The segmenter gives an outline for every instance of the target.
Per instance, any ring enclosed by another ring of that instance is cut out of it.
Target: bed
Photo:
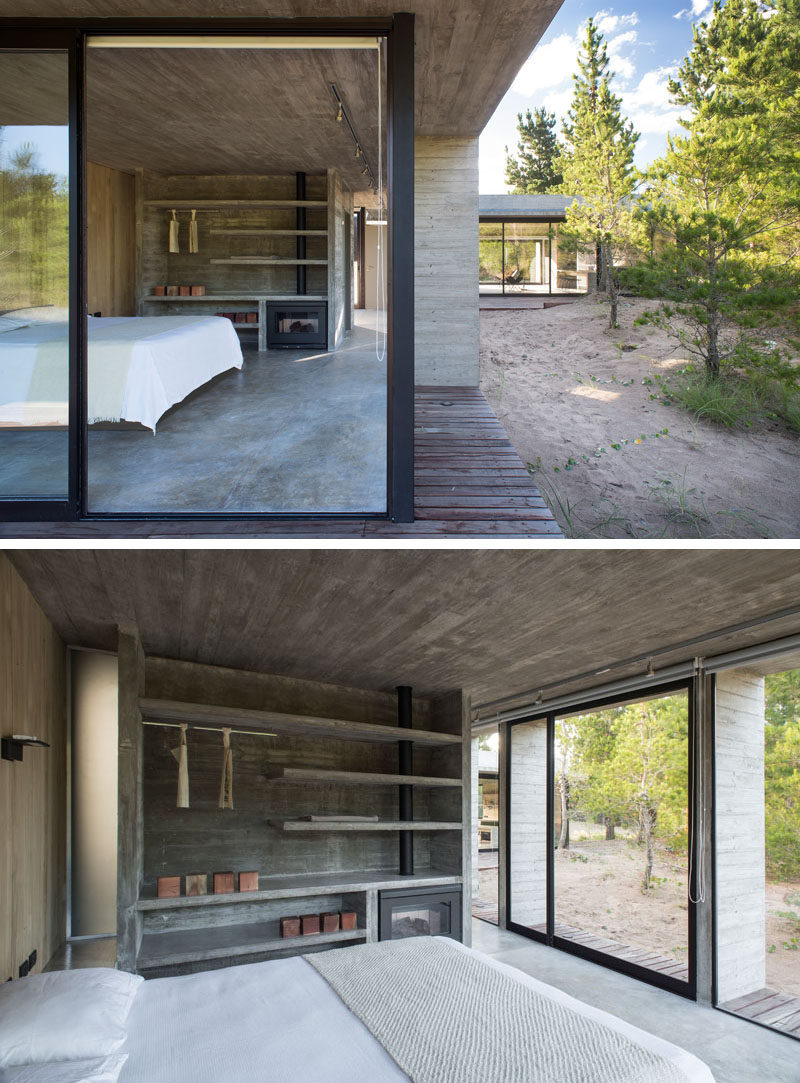
[[[256,1079],[263,1083],[354,1083],[399,1083],[410,1079],[418,1083],[714,1083],[710,1070],[692,1054],[499,962],[448,939],[426,937],[369,944],[183,976],[143,981],[111,971],[118,979],[138,982],[127,1017],[124,1040],[117,1043],[118,1064],[110,1075],[80,1077],[122,1083],[213,1083]],[[51,1082],[46,1064],[44,1074],[29,1077],[37,1083]],[[8,1083],[18,1083],[11,1069]]]
[[[135,421],[155,432],[157,421],[169,408],[222,372],[243,366],[243,358],[238,336],[228,318],[193,316],[88,318],[88,423]],[[68,422],[67,391],[67,324],[62,320],[8,313],[0,318],[0,426],[65,426]]]

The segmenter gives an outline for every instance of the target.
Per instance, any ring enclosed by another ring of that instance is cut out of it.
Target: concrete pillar
[[[510,913],[507,918],[516,924],[528,926],[545,925],[547,917],[547,728],[545,719],[510,726],[510,821],[506,835],[510,849]]]
[[[478,791],[479,775],[478,771],[479,757],[479,738],[473,737],[471,743],[471,810],[470,825],[472,844],[472,895],[476,898],[479,894],[479,872],[478,868],[479,848],[478,828],[479,820],[479,796]]]
[[[444,385],[477,386],[479,381],[478,346],[479,333],[478,280],[478,138],[417,136],[415,142],[415,380],[417,385]]]
[[[765,813],[764,790],[764,677],[744,670],[719,673],[716,680],[715,723],[716,769],[716,855],[718,966],[718,999],[721,1004],[765,986]]]

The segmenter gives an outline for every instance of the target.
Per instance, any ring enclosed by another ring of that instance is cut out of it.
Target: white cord
[[[378,310],[376,316],[375,344],[376,358],[380,365],[384,362],[386,354],[386,331],[381,331],[381,316],[385,317],[386,307],[386,285],[383,264],[383,226],[379,224],[377,228],[377,258],[376,281],[376,298]],[[382,70],[381,59],[383,47],[382,42],[378,50],[378,187],[379,221],[384,221],[383,206],[382,161]]]

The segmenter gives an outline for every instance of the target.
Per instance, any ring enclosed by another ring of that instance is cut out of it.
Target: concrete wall
[[[716,847],[718,966],[718,1000],[723,1003],[765,986],[765,827],[764,792],[764,677],[738,669],[717,675],[715,716],[716,770]]]
[[[432,384],[478,386],[478,139],[449,137],[416,137],[415,144],[415,317],[416,384]]]
[[[77,649],[71,653],[72,735],[71,760],[72,787],[71,936],[113,935],[116,931],[117,811],[117,748],[118,744],[117,703],[118,668],[116,655]]]
[[[365,271],[364,308],[369,309],[385,308],[386,303],[387,265],[387,230],[385,225],[380,225],[367,221],[365,228]],[[384,281],[383,297],[379,299],[378,292],[378,243],[380,237],[381,247],[381,262],[383,267]]]
[[[34,949],[38,952],[34,971],[40,972],[64,941],[66,921],[66,653],[63,643],[6,556],[0,552],[0,715],[3,721],[3,734],[20,733],[38,736],[50,743],[50,748],[30,747],[24,750],[23,761],[0,760],[0,968],[0,981],[18,977],[18,967]]]
[[[547,798],[547,772],[546,767],[547,729],[545,719],[510,726],[510,823],[507,828],[507,843],[510,849],[510,868],[511,912],[506,917],[517,924],[535,926],[546,922]]]

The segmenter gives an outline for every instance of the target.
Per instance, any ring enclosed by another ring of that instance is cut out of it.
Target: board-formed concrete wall
[[[764,677],[751,672],[737,670],[720,673],[716,680],[715,729],[716,759],[716,856],[718,967],[718,1000],[723,1003],[765,986],[765,822],[764,787]]]
[[[415,380],[418,385],[478,386],[478,139],[450,137],[417,137],[415,141]]]
[[[547,781],[547,728],[545,719],[510,726],[510,823],[508,829],[508,843],[510,855],[510,913],[506,917],[516,924],[531,926],[545,924],[547,917],[546,837]]]

